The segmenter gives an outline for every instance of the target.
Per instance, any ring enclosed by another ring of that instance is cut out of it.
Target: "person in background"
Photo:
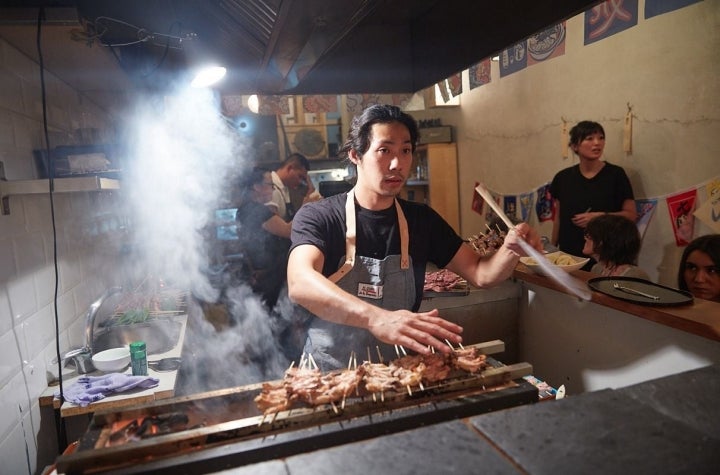
[[[712,301],[720,302],[720,234],[711,234],[698,237],[689,243],[683,252],[678,273],[678,285],[681,290],[689,291],[694,297]]]
[[[591,257],[597,261],[590,272],[604,276],[618,276],[635,277],[650,280],[648,274],[636,265],[641,246],[641,240],[639,232],[634,222],[622,216],[609,214],[598,216],[590,220],[585,229],[585,242],[583,250],[583,254]]]
[[[286,281],[286,260],[290,242],[291,223],[286,222],[265,205],[271,198],[273,187],[270,171],[255,167],[250,174],[242,179],[239,200],[239,206],[236,214],[237,228],[239,244],[249,268],[248,283],[261,298],[269,310],[273,308]]]
[[[634,222],[637,218],[637,214],[632,186],[623,168],[602,160],[605,143],[605,131],[600,123],[589,121],[581,121],[570,130],[569,145],[579,159],[579,164],[564,169],[557,173],[553,179],[550,188],[555,210],[555,215],[550,243],[569,255],[581,256],[584,245],[584,230],[591,219],[604,214],[610,214],[622,216]],[[589,270],[595,262],[591,259],[582,270]]]
[[[308,172],[310,169],[310,163],[304,155],[297,153],[293,153],[284,160],[277,170],[272,172],[272,179],[273,187],[272,196],[268,204],[272,208],[274,208],[279,216],[287,222],[291,222],[296,211],[291,198],[291,191],[303,187],[307,190],[303,198],[303,204],[307,202],[314,201],[320,198],[308,176]]]
[[[305,347],[323,371],[345,367],[352,352],[361,360],[370,356],[377,362],[381,352],[385,361],[398,357],[393,345],[422,354],[429,354],[432,348],[444,353],[451,351],[448,343],[456,345],[461,342],[461,327],[440,317],[438,309],[417,313],[421,303],[427,262],[455,272],[477,287],[490,287],[503,281],[511,275],[521,255],[520,239],[525,239],[539,250],[539,236],[524,222],[508,233],[501,248],[486,259],[474,252],[441,216],[427,205],[399,199],[398,195],[412,172],[413,155],[418,138],[418,128],[414,118],[393,105],[375,105],[366,109],[352,121],[347,139],[340,152],[357,170],[357,182],[351,190],[301,207],[294,219],[288,265],[288,287],[290,299],[312,314]]]

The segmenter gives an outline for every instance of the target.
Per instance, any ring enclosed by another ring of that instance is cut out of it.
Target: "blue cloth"
[[[93,402],[96,402],[103,399],[107,396],[132,389],[146,389],[154,387],[158,385],[159,379],[148,376],[135,376],[118,373],[110,373],[100,376],[82,376],[74,383],[64,389],[63,396],[65,400],[84,407]],[[56,391],[54,395],[56,399],[60,397],[59,391]]]

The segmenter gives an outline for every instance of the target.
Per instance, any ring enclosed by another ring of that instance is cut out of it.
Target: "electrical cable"
[[[43,128],[45,143],[45,151],[47,159],[47,167],[49,190],[50,208],[50,212],[52,227],[52,231],[54,274],[55,279],[53,305],[54,311],[56,354],[58,369],[60,408],[64,402],[64,390],[62,372],[63,362],[61,357],[60,344],[60,335],[58,311],[59,271],[57,252],[57,231],[54,201],[54,168],[51,154],[48,127],[47,102],[44,71],[44,62],[41,43],[42,22],[44,10],[41,6],[38,11],[36,42],[40,74],[41,98],[43,117]],[[63,445],[65,436],[64,424],[61,423],[59,430],[60,440],[58,440],[59,445]]]

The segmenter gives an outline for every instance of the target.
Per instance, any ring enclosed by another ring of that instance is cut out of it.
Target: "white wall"
[[[10,474],[34,473],[53,461],[58,452],[52,420],[48,421],[46,411],[41,421],[38,397],[47,387],[47,364],[55,355],[54,293],[55,289],[54,250],[49,197],[45,195],[10,196],[10,215],[0,215],[0,412],[0,472]],[[116,196],[110,193],[55,194],[59,283],[58,310],[61,352],[82,344],[82,317],[87,308],[115,279],[122,233],[120,229],[125,219]],[[33,179],[37,177],[32,151],[44,147],[39,66],[0,38],[0,157],[8,180]],[[76,145],[82,128],[97,128],[107,141],[112,130],[107,114],[46,71],[46,84],[51,145]]]
[[[556,387],[564,383],[569,395],[609,388],[618,388],[714,364],[720,363],[720,342],[691,334],[590,302],[582,301],[572,296],[536,285],[524,283],[523,301],[520,306],[519,320],[521,360],[532,363],[534,375]]]
[[[635,27],[588,46],[583,45],[583,14],[567,20],[566,54],[500,79],[497,62],[492,63],[492,82],[470,91],[466,77],[460,107],[437,108],[412,114],[419,119],[438,117],[447,125],[454,125],[458,145],[462,235],[469,236],[485,229],[483,219],[470,208],[475,180],[483,182],[492,190],[505,195],[528,192],[551,180],[557,171],[577,163],[577,158],[561,158],[561,117],[571,125],[581,120],[594,120],[603,123],[607,136],[605,159],[626,168],[637,198],[665,196],[692,187],[720,174],[720,83],[720,0],[708,0],[647,20],[643,20],[644,1],[640,0],[640,19]],[[665,204],[661,199],[645,237],[639,263],[657,282],[674,286],[681,249],[676,247]],[[633,110],[633,153],[626,156],[622,148],[622,125],[628,102]],[[711,232],[709,228],[696,221],[695,236]],[[543,235],[551,235],[551,224],[543,223],[539,228]]]

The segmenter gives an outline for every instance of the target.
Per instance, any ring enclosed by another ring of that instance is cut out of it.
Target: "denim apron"
[[[395,200],[400,236],[401,255],[388,255],[383,259],[356,256],[356,223],[354,189],[347,194],[346,209],[346,252],[343,265],[328,278],[342,289],[376,306],[389,310],[410,309],[415,301],[415,285],[411,259],[409,255],[409,236],[407,222],[398,202]],[[378,352],[382,354],[383,361],[387,362],[398,357],[394,346],[385,344],[376,339],[368,330],[334,323],[315,317],[310,325],[304,351],[311,354],[322,371],[347,367],[351,352],[355,351],[358,362],[370,359],[373,363],[381,361]]]

